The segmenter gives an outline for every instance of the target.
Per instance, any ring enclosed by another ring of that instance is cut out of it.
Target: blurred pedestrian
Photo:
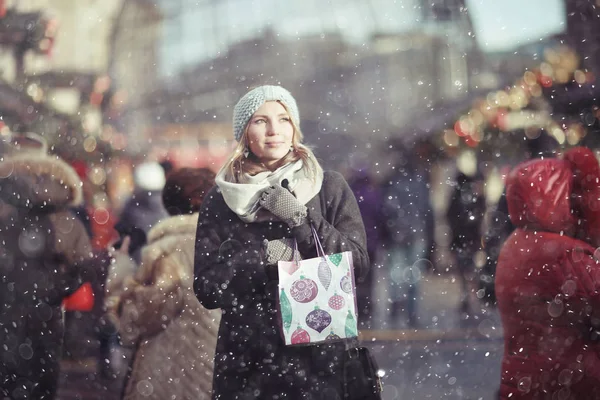
[[[115,230],[119,233],[121,240],[115,247],[119,247],[125,236],[129,236],[130,240],[129,250],[131,255],[138,264],[140,261],[140,250],[146,243],[148,231],[159,221],[168,215],[162,203],[161,196],[162,190],[166,180],[165,171],[161,165],[157,162],[145,162],[138,165],[134,168],[134,192],[121,211],[119,220],[115,225]]]
[[[14,399],[55,399],[59,377],[59,368],[63,345],[63,313],[61,306],[65,298],[76,291],[82,283],[80,270],[91,258],[91,248],[84,224],[68,209],[82,202],[81,181],[71,166],[57,157],[46,154],[46,144],[42,137],[31,134],[0,140],[0,244],[0,305],[0,397]]]
[[[541,159],[524,162],[512,170],[507,178],[507,199],[511,221],[517,227],[505,242],[499,255],[496,274],[496,294],[504,332],[504,355],[502,363],[500,397],[504,399],[600,399],[600,263],[597,257],[597,249],[600,245],[600,165],[590,149],[576,148],[566,152],[564,159]]]
[[[214,184],[214,173],[207,169],[184,168],[171,172],[162,193],[163,204],[171,216],[158,223],[148,233],[148,244],[142,249],[142,263],[133,276],[126,278],[120,299],[113,303],[110,311],[118,322],[121,339],[125,345],[136,347],[130,376],[126,384],[125,399],[209,399],[211,394],[213,366],[220,312],[216,310],[206,310],[196,299],[192,289],[195,234],[198,220],[198,213],[202,200]]]
[[[311,225],[316,231],[327,254],[352,251],[356,279],[360,284],[368,272],[369,264],[364,227],[355,197],[343,177],[337,172],[324,172],[310,149],[302,143],[303,136],[299,128],[299,112],[295,100],[287,90],[278,86],[260,86],[245,94],[234,107],[234,136],[239,145],[217,175],[217,186],[207,196],[201,209],[196,237],[194,289],[198,298],[207,308],[223,308],[217,345],[212,399],[294,399],[325,398],[333,400],[344,398],[344,354],[353,341],[299,346],[285,346],[278,322],[278,260],[292,261],[295,245],[302,259],[317,257]]]
[[[459,309],[462,318],[468,319],[474,312],[473,303],[478,286],[478,275],[475,262],[475,258],[478,252],[482,250],[483,227],[484,217],[486,210],[486,203],[484,191],[484,177],[478,172],[470,175],[459,170],[454,182],[454,187],[446,215],[451,231],[451,239],[450,248],[455,260],[461,285],[461,297]]]
[[[394,148],[394,165],[391,173],[386,180],[386,185],[384,189],[382,211],[385,223],[381,225],[381,233],[387,256],[386,263],[388,290],[390,309],[390,319],[394,320],[403,312],[410,327],[415,327],[417,323],[419,284],[425,272],[422,261],[427,259],[429,255],[428,217],[431,213],[431,207],[428,183],[425,176],[418,171],[415,159],[410,149],[399,143]]]
[[[374,284],[373,280],[375,272],[375,264],[379,247],[381,242],[380,237],[380,232],[383,221],[382,220],[381,206],[383,202],[383,195],[381,187],[374,179],[369,171],[365,168],[355,172],[349,179],[348,183],[356,198],[365,227],[367,235],[367,250],[371,266],[364,281],[357,289],[357,304],[359,312],[363,317],[363,321],[367,321],[371,318],[374,306],[375,299],[373,294]]]

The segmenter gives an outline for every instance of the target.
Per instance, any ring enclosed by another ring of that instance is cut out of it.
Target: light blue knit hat
[[[286,108],[295,125],[298,126],[300,121],[298,108],[295,100],[289,91],[279,86],[265,85],[256,88],[245,94],[236,104],[233,111],[233,128],[234,138],[239,142],[243,135],[245,127],[252,116],[266,101],[280,101]]]

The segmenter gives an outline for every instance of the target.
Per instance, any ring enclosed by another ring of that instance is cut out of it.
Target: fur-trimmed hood
[[[82,183],[74,169],[64,161],[54,155],[24,154],[8,158],[0,163],[0,200],[13,206],[21,208],[48,208],[59,209],[71,206],[79,205],[83,202]]]
[[[172,265],[172,268],[177,269],[177,275],[185,281],[192,279],[195,236],[198,218],[198,213],[194,214],[173,216],[163,220],[156,224],[148,233],[148,243],[142,251],[142,267],[138,271],[138,277],[138,281],[143,282],[154,281],[154,266],[158,264],[159,258],[164,264],[166,256],[177,255],[179,262]]]
[[[148,232],[148,243],[152,243],[157,241],[166,236],[175,235],[189,235],[190,233],[195,236],[198,218],[198,213],[185,215],[178,215],[170,217],[159,222]]]

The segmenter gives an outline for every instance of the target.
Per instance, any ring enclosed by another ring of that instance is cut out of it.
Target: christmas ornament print
[[[328,302],[329,307],[333,309],[334,310],[338,310],[342,309],[345,304],[345,298],[337,294],[332,295]]]
[[[326,341],[333,340],[337,340],[341,339],[340,336],[339,336],[332,331],[331,332],[325,339]]]
[[[311,279],[301,276],[299,280],[297,280],[291,285],[290,290],[290,294],[294,300],[300,303],[307,303],[313,300],[317,296],[318,292],[318,288],[316,283]]]
[[[310,341],[310,334],[299,326],[298,327],[293,333],[291,337],[291,342],[292,344],[296,344],[309,343]]]
[[[340,253],[336,253],[338,254],[333,254],[328,256],[329,259],[334,265],[339,266],[342,260],[342,254]]]
[[[331,282],[332,276],[331,268],[330,267],[328,262],[327,262],[324,257],[323,260],[319,263],[318,268],[318,276],[319,280],[325,289],[327,291],[329,287]]]
[[[327,327],[331,324],[332,320],[331,315],[327,311],[323,310],[316,306],[314,310],[309,313],[306,318],[306,322],[307,326],[311,328],[320,333]]]
[[[347,319],[346,317],[345,332],[346,338],[354,337],[358,336],[358,334],[356,328],[356,323],[354,317],[351,312],[352,311],[348,310]]]
[[[352,291],[352,281],[349,273],[343,277],[340,282],[340,286],[342,290],[346,293],[350,294]]]
[[[292,320],[292,308],[289,300],[285,292],[282,288],[280,295],[280,308],[283,326],[286,332],[288,332],[290,328]]]

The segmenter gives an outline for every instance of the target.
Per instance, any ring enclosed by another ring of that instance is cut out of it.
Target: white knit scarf
[[[266,210],[261,208],[259,201],[262,192],[267,188],[275,184],[281,184],[284,179],[288,179],[288,186],[303,205],[319,193],[322,185],[323,177],[323,170],[318,165],[318,171],[314,177],[305,169],[302,159],[293,163],[287,164],[274,171],[265,171],[254,175],[244,174],[241,182],[230,182],[225,180],[225,174],[222,170],[216,177],[216,183],[220,190],[228,207],[245,222],[254,222],[272,219],[275,218]]]

